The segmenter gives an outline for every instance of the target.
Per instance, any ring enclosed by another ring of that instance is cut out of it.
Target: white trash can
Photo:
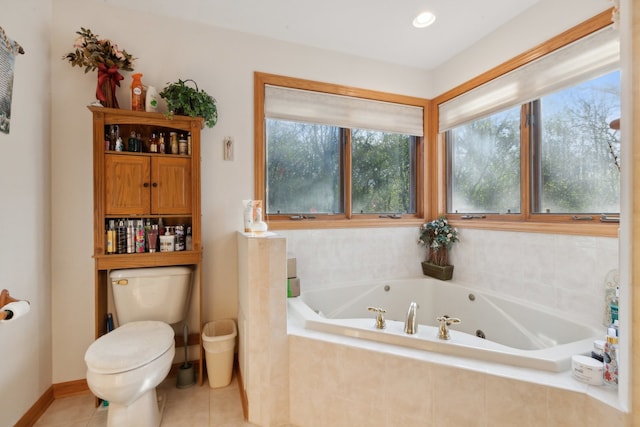
[[[202,336],[205,353],[206,367],[208,375],[209,384],[211,388],[215,388],[224,387],[230,384],[232,376],[235,346],[235,341],[237,334],[237,330],[236,325],[233,319],[224,319],[206,323],[203,329]]]

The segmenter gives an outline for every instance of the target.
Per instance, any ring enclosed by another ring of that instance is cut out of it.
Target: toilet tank
[[[156,320],[171,324],[182,321],[185,317],[190,295],[192,270],[189,266],[172,266],[170,267],[160,267],[112,270],[110,275],[116,314],[120,325],[134,321],[147,320]]]

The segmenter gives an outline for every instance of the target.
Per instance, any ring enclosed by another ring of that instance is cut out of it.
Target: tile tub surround
[[[618,267],[618,238],[612,238],[469,229],[459,229],[460,241],[451,252],[451,262],[455,265],[454,280],[467,286],[488,290],[562,311],[571,319],[596,327],[600,326],[603,318],[605,278],[609,271]],[[422,276],[420,263],[425,257],[425,249],[417,245],[418,227],[398,227],[396,228],[305,230],[282,230],[277,233],[287,238],[287,255],[297,259],[297,273],[301,280],[301,291],[328,288],[355,282]]]
[[[470,426],[560,426],[575,427],[608,425],[613,426],[625,426],[625,414],[602,402],[600,398],[606,399],[607,390],[600,388],[598,398],[585,394],[584,390],[589,387],[572,379],[568,373],[561,374],[557,380],[563,387],[545,385],[549,375],[516,368],[525,380],[511,379],[503,373],[492,372],[492,364],[475,365],[460,358],[430,358],[428,354],[416,352],[400,355],[394,349],[363,343],[357,345],[339,338],[306,335],[294,326],[289,334],[290,384],[290,406],[291,422],[302,427],[334,427],[373,426],[389,427]]]

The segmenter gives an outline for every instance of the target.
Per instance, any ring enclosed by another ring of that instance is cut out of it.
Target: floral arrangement
[[[73,45],[74,51],[68,53],[62,57],[67,60],[74,66],[85,67],[85,73],[95,70],[103,65],[109,68],[116,67],[120,70],[133,71],[133,56],[126,52],[126,50],[120,50],[117,44],[108,39],[98,39],[98,34],[93,34],[91,30],[81,27],[81,30],[75,33],[79,35]]]
[[[428,261],[434,264],[442,266],[448,265],[448,253],[454,243],[459,241],[458,233],[457,229],[449,224],[446,216],[442,216],[420,226],[420,231],[418,241],[418,245],[429,247],[429,254]]]
[[[89,29],[82,28],[75,33],[79,35],[73,45],[74,51],[68,53],[61,58],[66,60],[73,66],[84,67],[85,73],[98,69],[98,84],[95,96],[106,106],[118,108],[118,104],[115,95],[115,86],[120,86],[120,81],[124,78],[119,72],[120,70],[133,71],[133,65],[134,57],[109,39],[101,39]]]

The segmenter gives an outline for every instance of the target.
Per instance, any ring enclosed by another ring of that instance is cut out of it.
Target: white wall
[[[241,200],[253,197],[253,71],[261,71],[416,96],[426,96],[430,91],[428,76],[425,72],[293,45],[166,18],[107,7],[101,1],[55,0],[52,30],[52,75],[55,82],[52,107],[53,193],[53,255],[54,317],[53,382],[57,383],[85,377],[84,352],[93,339],[93,323],[92,192],[91,116],[85,106],[94,98],[96,73],[86,74],[58,58],[70,50],[81,25],[104,37],[110,38],[136,57],[136,70],[143,73],[143,82],[161,88],[169,81],[191,78],[218,100],[219,122],[215,128],[204,130],[202,136],[202,197],[204,260],[204,321],[235,316],[237,312],[237,270],[235,232],[242,227]],[[222,161],[222,140],[227,135],[235,137],[235,156],[232,162]],[[131,81],[130,73],[126,73],[118,98],[123,108],[130,106],[127,90]]]
[[[85,105],[92,100],[95,91],[96,73],[86,74],[58,58],[70,50],[77,30],[82,26],[114,41],[138,58],[135,71],[144,73],[143,82],[162,88],[166,82],[188,78],[196,79],[199,86],[217,98],[220,116],[218,125],[202,133],[202,195],[204,262],[204,321],[237,315],[237,268],[235,232],[242,227],[241,200],[253,197],[253,71],[260,71],[420,97],[432,97],[462,80],[458,65],[475,76],[484,66],[473,57],[455,57],[445,71],[433,73],[439,84],[435,86],[430,73],[204,26],[108,6],[98,0],[54,0],[51,36],[51,70],[54,83],[52,101],[52,181],[54,198],[52,208],[53,234],[53,383],[85,378],[83,355],[93,338],[93,307],[92,212],[91,117]],[[398,262],[417,274],[422,256],[415,244],[415,229],[375,229],[368,232],[365,242],[372,242],[371,250],[380,261],[377,267],[393,270]],[[544,0],[533,27],[543,27],[549,23],[545,15],[551,15],[566,28],[594,14],[578,0],[563,0],[562,7],[552,0]],[[308,236],[339,240],[338,248],[345,254],[357,253],[361,240],[344,238],[359,231],[300,231],[298,245],[303,246]],[[512,42],[511,38],[482,46],[483,54],[473,49],[486,63],[495,65],[504,60],[497,52]],[[234,162],[222,161],[222,141],[225,136],[234,136],[236,144]],[[518,49],[524,50],[542,41],[525,33],[519,36]],[[130,73],[126,73],[119,95],[121,105],[127,108]],[[345,260],[329,266],[336,271],[351,271]],[[400,258],[408,251],[414,260]],[[579,10],[565,9],[565,3]],[[319,251],[318,257],[330,254]],[[451,71],[452,79],[444,78]]]
[[[481,40],[465,51],[457,55],[435,70],[432,73],[434,90],[432,97],[439,95],[469,80],[534,47],[607,9],[612,6],[611,0],[540,0],[522,14]]]
[[[49,63],[50,54],[48,37],[51,14],[51,1],[23,0],[2,7],[2,18],[0,24],[8,36],[21,44],[26,53],[16,57],[10,134],[0,133],[0,233],[2,240],[0,247],[0,289],[8,289],[13,297],[30,300],[31,309],[28,314],[11,322],[0,323],[0,347],[2,351],[0,374],[0,425],[12,426],[51,385],[51,301],[50,262],[50,205],[51,193],[49,183],[50,170],[49,125],[50,80]]]

